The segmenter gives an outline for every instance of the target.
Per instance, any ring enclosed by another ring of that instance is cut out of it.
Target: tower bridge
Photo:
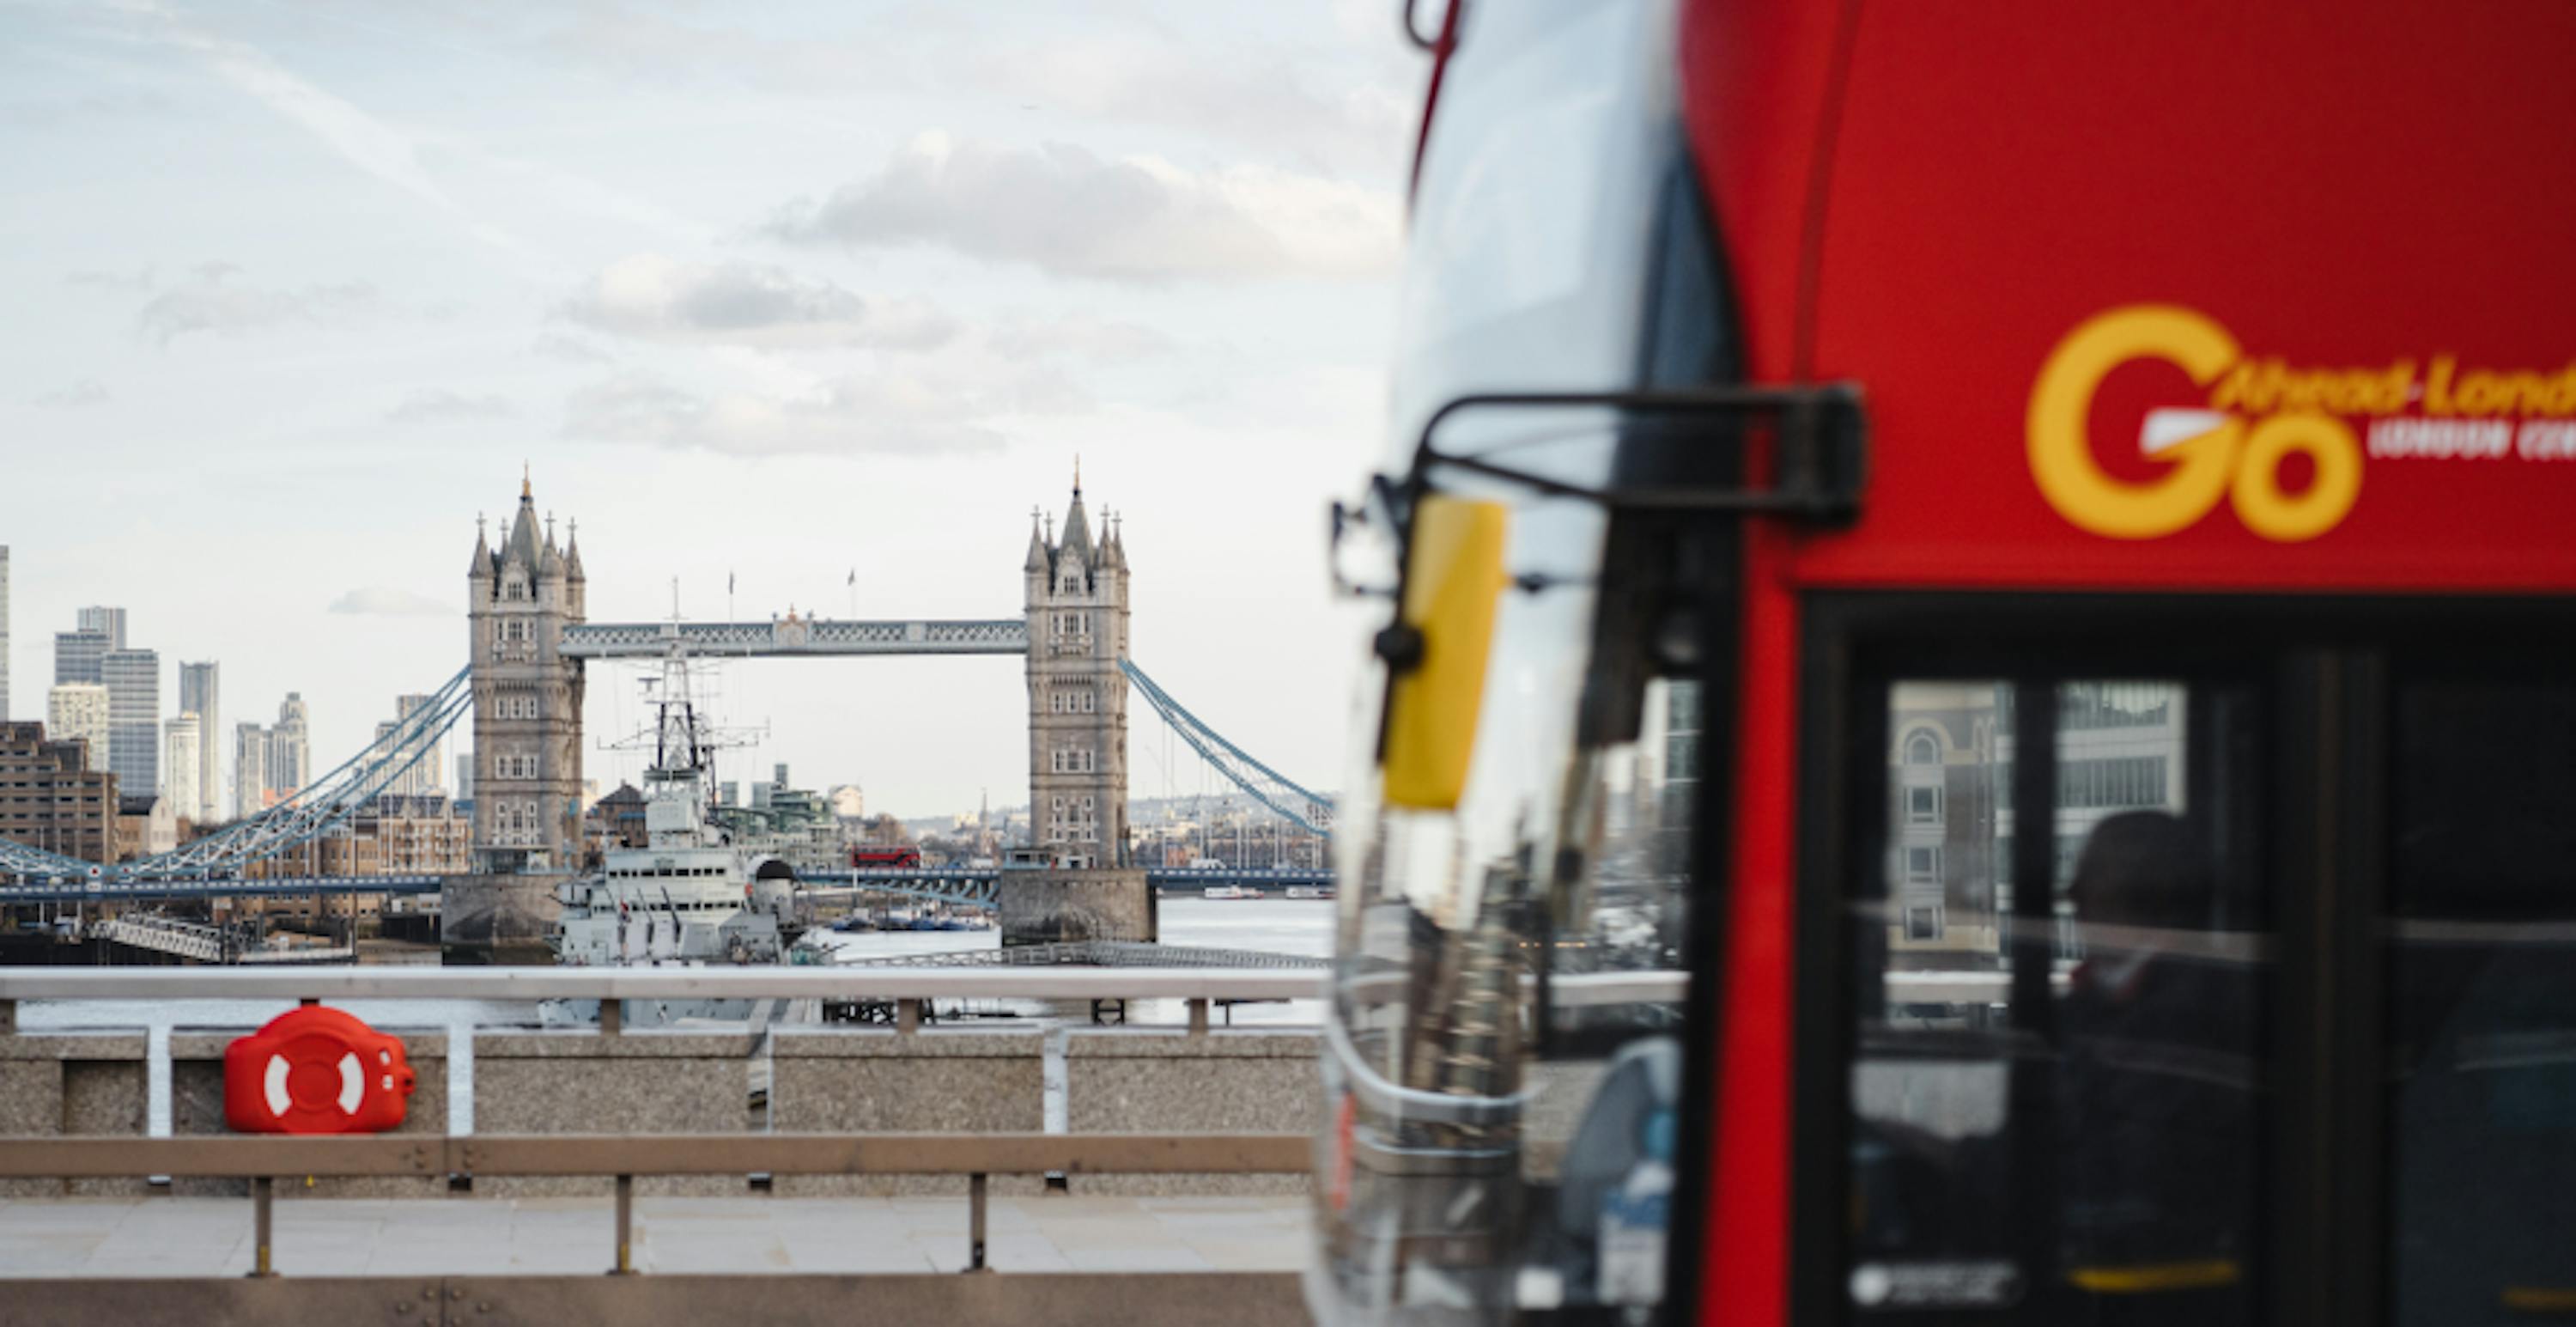
[[[1033,870],[943,872],[917,880],[851,879],[847,883],[960,901],[999,901],[1011,941],[1154,939],[1154,907],[1147,872],[1128,859],[1128,700],[1138,695],[1213,768],[1280,817],[1328,834],[1332,805],[1241,750],[1155,684],[1130,658],[1130,569],[1120,521],[1105,513],[1096,530],[1077,476],[1061,526],[1035,509],[1022,564],[1019,614],[955,619],[839,620],[790,616],[769,622],[591,622],[576,526],[558,543],[552,516],[540,517],[528,480],[498,546],[480,518],[467,573],[469,663],[423,707],[280,806],[169,853],[106,867],[0,840],[0,902],[415,891],[437,880],[450,944],[489,958],[537,958],[554,909],[554,885],[579,864],[585,667],[592,660],[659,658],[675,649],[710,659],[897,655],[1018,656],[1024,660]],[[473,874],[463,877],[246,880],[244,868],[339,828],[420,760],[469,713],[473,738]],[[1189,873],[1208,884],[1235,883],[1232,873]]]

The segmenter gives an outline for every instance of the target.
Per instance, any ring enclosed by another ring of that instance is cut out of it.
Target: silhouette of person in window
[[[2213,1327],[2252,1321],[2255,1164],[2254,955],[2218,935],[2219,889],[2212,859],[2183,820],[2161,811],[2133,811],[2111,816],[2097,825],[2078,859],[2070,889],[2086,952],[2057,1008],[2061,1287],[2070,1303],[2069,1321],[2099,1324],[2181,1323]]]

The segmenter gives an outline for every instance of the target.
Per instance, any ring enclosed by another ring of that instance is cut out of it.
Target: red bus
[[[850,850],[850,864],[854,870],[919,870],[922,865],[921,853],[917,845],[886,846],[882,845],[854,845]]]
[[[2521,1],[2105,4],[1864,0],[1462,0],[1443,17],[1416,174],[1394,379],[1392,457],[1358,510],[1336,513],[1336,575],[1390,599],[1358,741],[1376,769],[1340,806],[1338,943],[1308,1300],[1326,1322],[2463,1324],[2576,1312],[2576,522],[2576,6]]]

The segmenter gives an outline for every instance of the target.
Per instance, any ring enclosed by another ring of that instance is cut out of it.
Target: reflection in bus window
[[[2390,1109],[2393,1321],[2406,1327],[2527,1319],[2576,1309],[2576,1020],[2576,768],[2576,688],[2564,682],[2427,680],[2399,686],[2392,756]]]
[[[2251,854],[2217,827],[2244,824],[2253,775],[2195,755],[2243,747],[2243,708],[2168,681],[2074,681],[2055,687],[2050,795],[2036,805],[2015,806],[2015,697],[2052,694],[1987,680],[1901,682],[1887,693],[1885,853],[1853,905],[1857,974],[1848,1296],[1857,1313],[1946,1310],[2019,1323],[2181,1323],[2207,1327],[2252,1320],[2259,1116],[2256,937],[2231,928]],[[2016,900],[2013,862],[2024,819],[2046,828],[2051,875],[2038,898]]]

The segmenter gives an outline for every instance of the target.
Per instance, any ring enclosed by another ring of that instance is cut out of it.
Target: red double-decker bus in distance
[[[852,869],[911,870],[920,869],[922,864],[919,848],[914,845],[896,846],[853,846],[849,852]]]
[[[1385,472],[1336,521],[1336,576],[1387,599],[1356,741],[1369,769],[1337,807],[1340,890],[1309,1302],[1328,1323],[2467,1324],[2576,1310],[2576,523],[2576,7],[2519,0],[2131,5],[1873,0],[1459,0],[1440,19],[1415,182]]]

